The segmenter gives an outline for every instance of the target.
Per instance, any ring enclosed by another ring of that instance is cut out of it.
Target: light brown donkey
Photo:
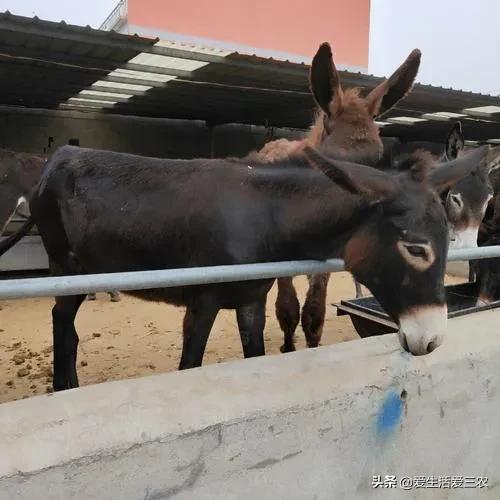
[[[335,159],[346,159],[367,164],[375,164],[383,154],[383,148],[375,118],[385,113],[410,91],[419,68],[421,55],[420,50],[414,49],[404,62],[389,79],[385,80],[363,97],[360,90],[355,88],[343,90],[340,83],[339,75],[333,61],[331,49],[329,43],[322,43],[313,59],[310,71],[310,88],[319,109],[314,123],[307,136],[299,141],[278,140],[268,143],[259,152],[253,153],[249,157],[270,163],[298,154],[307,145],[320,146],[325,154]],[[327,283],[329,279],[329,274],[309,276],[309,288],[302,312],[302,324],[308,347],[316,347],[320,339],[324,321]],[[278,283],[278,296],[276,304],[276,313],[280,326],[284,333],[284,344],[281,348],[282,352],[294,351],[294,334],[300,318],[300,306],[293,283],[293,278],[279,278]]]

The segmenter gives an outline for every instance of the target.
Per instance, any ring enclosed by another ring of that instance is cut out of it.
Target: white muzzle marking
[[[398,335],[401,345],[411,353],[415,355],[422,355],[427,354],[438,347],[442,343],[447,325],[447,305],[439,306],[435,306],[420,306],[405,314],[400,317],[400,327]]]
[[[453,228],[450,229],[450,241],[449,248],[452,249],[471,248],[475,248],[478,246],[477,243],[479,227],[478,226],[475,226],[460,230],[456,230]]]

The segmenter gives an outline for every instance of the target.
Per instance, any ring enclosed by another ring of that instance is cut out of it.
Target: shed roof
[[[207,120],[215,124],[232,122],[307,129],[312,120],[314,105],[308,86],[308,65],[203,47],[105,31],[13,15],[7,12],[0,15],[0,104],[33,107],[69,109],[157,117]],[[481,142],[500,138],[500,97],[427,85],[416,84],[412,92],[384,117],[382,133],[415,140],[444,140],[453,120],[461,119],[467,139]],[[371,75],[340,71],[343,87],[357,86],[371,88],[383,79]]]

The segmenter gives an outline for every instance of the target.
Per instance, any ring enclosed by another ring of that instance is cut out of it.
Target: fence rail
[[[14,279],[0,281],[0,300],[83,294],[94,292],[120,291],[209,284],[315,274],[340,271],[344,269],[344,262],[338,258],[324,261],[307,260],[204,267],[112,273],[40,278]],[[462,261],[500,257],[500,246],[490,246],[477,248],[449,250],[448,261]]]

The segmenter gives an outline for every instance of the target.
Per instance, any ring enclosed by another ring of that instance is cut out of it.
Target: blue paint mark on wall
[[[403,410],[404,403],[398,392],[392,390],[387,394],[377,417],[377,430],[379,434],[386,434],[394,429],[396,425],[400,422]]]

